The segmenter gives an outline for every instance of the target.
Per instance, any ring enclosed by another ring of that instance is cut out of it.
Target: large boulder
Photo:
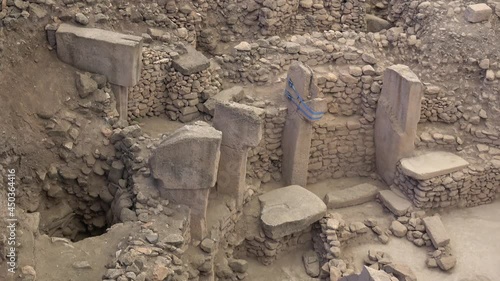
[[[263,230],[267,237],[274,239],[280,238],[290,234],[299,232],[305,229],[315,222],[322,218],[326,213],[327,208],[323,201],[316,195],[302,187],[297,185],[289,186],[274,190],[259,196],[259,200],[261,204],[261,218]]]

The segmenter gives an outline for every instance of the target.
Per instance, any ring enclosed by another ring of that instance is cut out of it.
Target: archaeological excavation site
[[[0,0],[0,281],[436,281],[500,281],[500,56],[500,0]]]

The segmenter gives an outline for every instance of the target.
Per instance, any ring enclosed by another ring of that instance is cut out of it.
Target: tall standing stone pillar
[[[206,235],[206,221],[209,191],[215,184],[217,176],[217,172],[220,156],[220,148],[222,137],[221,132],[203,122],[198,122],[193,125],[188,125],[179,129],[160,143],[158,147],[153,153],[149,161],[152,175],[158,182],[162,196],[170,200],[175,203],[186,205],[191,208],[191,236],[197,240],[202,240]]]
[[[401,159],[410,156],[413,152],[415,148],[414,142],[416,137],[417,129],[417,125],[420,119],[421,103],[423,88],[422,84],[417,76],[412,72],[408,66],[402,65],[393,65],[385,70],[383,84],[382,92],[377,105],[375,128],[376,166],[379,174],[387,184],[391,185],[393,183],[397,162]]]
[[[312,136],[313,130],[313,122],[319,120],[326,109],[326,104],[323,98],[318,98],[319,90],[316,84],[312,70],[300,62],[295,62],[290,67],[287,78],[285,94],[288,99],[288,111],[286,119],[282,142],[283,155],[282,168],[282,173],[285,184],[307,186],[308,168]]]
[[[222,132],[221,158],[218,172],[217,185],[217,191],[222,194],[226,194],[235,199],[238,207],[242,206],[246,189],[246,168],[248,151],[252,147],[256,147],[260,142],[262,138],[263,128],[263,121],[262,116],[265,110],[233,102],[217,102],[215,109],[215,113],[213,121],[214,127]]]

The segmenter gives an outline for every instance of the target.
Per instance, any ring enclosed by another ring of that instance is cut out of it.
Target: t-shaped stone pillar
[[[389,186],[393,183],[397,162],[401,159],[410,156],[414,150],[414,141],[416,137],[417,125],[420,119],[421,103],[423,87],[418,77],[412,72],[408,66],[402,65],[393,65],[385,70],[383,84],[382,92],[377,105],[375,128],[376,166],[379,174]]]
[[[188,205],[191,209],[191,236],[195,239],[199,240],[203,239],[206,234],[206,215],[208,203],[209,188],[214,186],[217,178],[217,172],[220,156],[220,148],[222,137],[221,132],[203,122],[197,122],[193,125],[187,125],[177,130],[171,135],[160,143],[158,147],[153,153],[149,161],[152,175],[158,182],[162,196],[178,204]]]
[[[79,27],[68,24],[61,24],[56,32],[57,52],[59,59],[82,70],[102,74],[106,76],[111,85],[117,101],[117,109],[120,115],[120,120],[127,121],[128,87],[135,86],[140,78],[142,61],[142,37],[93,28],[87,28]]]
[[[256,147],[260,142],[262,138],[263,128],[263,121],[262,117],[264,110],[262,109],[233,102],[217,102],[215,109],[215,113],[213,121],[214,127],[222,132],[221,158],[218,172],[217,185],[217,190],[222,194],[227,194],[236,200],[237,206],[242,206],[246,189],[246,169],[248,150],[252,147]]]
[[[319,90],[316,84],[312,70],[300,62],[294,62],[290,67],[288,73],[285,94],[288,99],[288,111],[283,134],[282,145],[283,152],[282,173],[285,184],[307,186],[308,168],[313,128],[313,122],[319,120],[326,110],[326,101],[322,98],[318,98]]]

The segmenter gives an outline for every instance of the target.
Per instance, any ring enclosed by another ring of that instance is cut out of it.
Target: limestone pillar
[[[393,183],[397,162],[401,159],[410,156],[413,152],[415,147],[414,143],[417,131],[417,125],[420,119],[421,103],[423,88],[422,84],[417,76],[406,65],[393,65],[385,70],[382,91],[377,106],[375,128],[376,166],[379,174],[387,184],[391,185]]]
[[[323,98],[318,98],[319,90],[316,84],[312,70],[300,62],[295,62],[290,67],[287,77],[285,95],[288,101],[288,111],[286,119],[282,142],[283,155],[282,166],[282,173],[285,184],[307,186],[308,169],[309,159],[313,129],[313,123],[321,118],[326,109],[326,104]]]
[[[213,121],[214,127],[222,132],[221,156],[217,181],[217,191],[222,194],[226,194],[235,199],[238,207],[243,205],[245,190],[246,192],[246,167],[248,151],[251,147],[255,147],[261,142],[263,131],[263,123],[262,116],[265,112],[262,109],[233,102],[218,102],[215,107],[215,113]]]
[[[119,114],[119,120],[122,121],[127,121],[128,113],[128,97],[129,95],[128,88],[129,87],[112,84],[111,83],[111,87],[115,97],[116,103],[116,107],[117,111]]]
[[[217,172],[220,156],[220,148],[222,137],[221,132],[203,122],[198,122],[193,125],[188,125],[179,129],[167,138],[161,142],[159,146],[153,151],[152,156],[149,161],[151,169],[152,176],[156,179],[163,197],[170,200],[175,203],[186,205],[191,208],[191,235],[193,239],[200,240],[206,236],[206,220],[209,191],[215,184],[217,176]]]

